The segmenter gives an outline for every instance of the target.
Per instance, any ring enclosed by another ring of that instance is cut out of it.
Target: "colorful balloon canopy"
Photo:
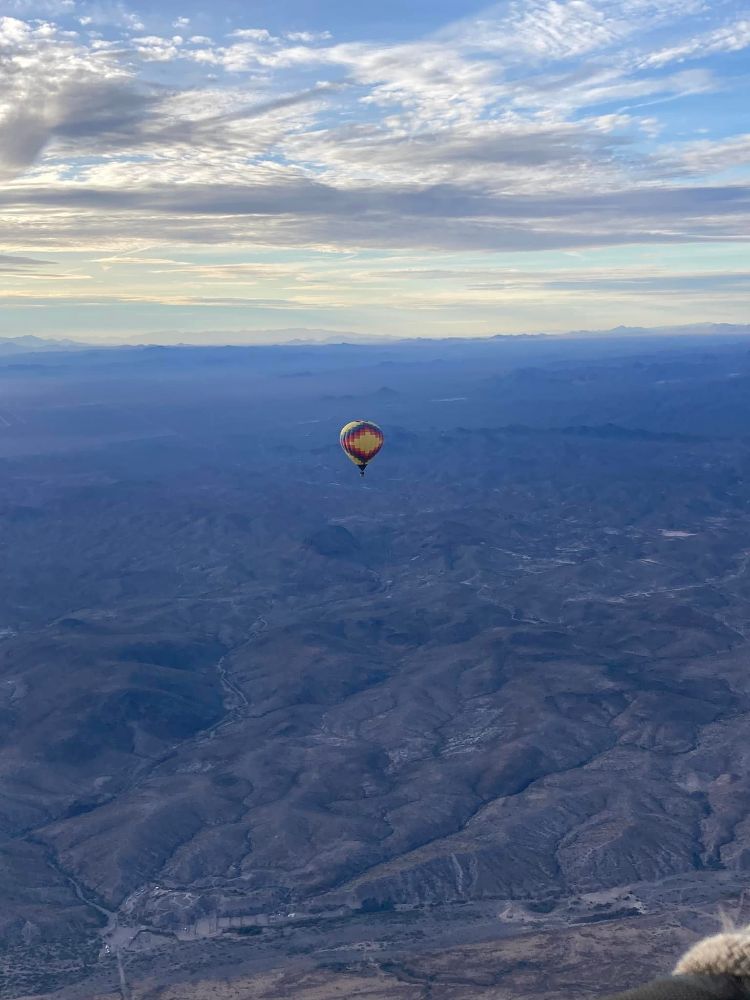
[[[380,428],[370,421],[356,420],[345,425],[340,432],[340,442],[343,449],[352,462],[358,466],[363,477],[367,464],[376,456],[383,446],[384,436]]]

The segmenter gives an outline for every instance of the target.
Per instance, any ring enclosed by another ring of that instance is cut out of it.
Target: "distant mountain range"
[[[45,338],[32,335],[13,337],[0,337],[0,356],[40,352],[78,350],[95,348],[157,345],[162,346],[256,346],[279,345],[298,346],[319,344],[326,345],[345,343],[378,345],[409,341],[428,342],[434,338],[411,338],[312,328],[286,328],[278,330],[234,331],[209,331],[199,334],[177,331],[143,334],[123,341],[107,340],[81,341]],[[654,327],[634,327],[622,325],[605,330],[575,330],[564,333],[497,334],[484,337],[465,338],[467,343],[484,340],[569,337],[576,338],[679,336],[744,336],[750,334],[750,324],[699,323],[695,324]],[[441,342],[461,342],[464,338],[441,338]]]
[[[391,343],[402,338],[392,336],[368,334],[354,331],[337,331],[315,328],[285,328],[278,329],[227,331],[207,331],[196,333],[180,331],[167,331],[139,335],[128,339],[125,343],[133,345],[146,345],[153,344],[181,346],[247,346],[277,344],[302,345],[319,343],[328,344],[345,342],[366,343]]]
[[[89,348],[91,345],[66,339],[59,340],[43,338],[32,335],[26,335],[17,337],[0,337],[0,356],[4,356],[16,354],[23,354],[41,351],[77,350]]]
[[[570,331],[566,336],[585,337],[593,337],[605,335],[627,337],[634,337],[660,335],[724,336],[747,335],[750,331],[750,325],[744,324],[712,323],[697,323],[684,325],[653,327],[633,327],[622,325],[605,331],[597,330],[586,330]]]
[[[374,344],[392,344],[399,341],[412,340],[429,341],[437,338],[425,337],[404,337],[312,328],[286,328],[249,331],[219,331],[194,334],[176,331],[140,335],[127,341],[131,344],[192,345],[198,346],[287,344],[294,345],[351,343]],[[456,338],[441,338],[455,342],[465,339],[469,341],[512,338],[581,337],[635,337],[661,335],[729,336],[750,334],[750,324],[699,323],[696,324],[654,327],[632,327],[622,325],[605,330],[575,330],[564,333],[533,332],[518,334],[499,333],[485,337]]]

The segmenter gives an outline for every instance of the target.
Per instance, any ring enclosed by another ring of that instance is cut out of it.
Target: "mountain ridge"
[[[497,333],[478,336],[436,338],[370,334],[301,328],[291,328],[248,331],[244,334],[236,331],[190,334],[179,332],[166,332],[119,338],[94,338],[87,341],[24,335],[16,336],[0,335],[0,355],[15,353],[34,353],[40,351],[162,347],[187,348],[276,347],[321,346],[394,346],[407,344],[466,345],[508,341],[529,341],[579,339],[597,339],[677,337],[742,337],[750,335],[750,324],[704,323],[650,327],[631,327],[621,326],[598,330],[583,329],[558,332]]]

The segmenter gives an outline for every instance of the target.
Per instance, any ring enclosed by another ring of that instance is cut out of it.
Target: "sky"
[[[246,342],[349,335],[444,337],[714,322],[747,323],[750,285],[750,5],[729,0],[510,0],[489,6],[454,0],[218,0],[132,4],[126,0],[3,0],[0,15],[0,333],[103,340]]]

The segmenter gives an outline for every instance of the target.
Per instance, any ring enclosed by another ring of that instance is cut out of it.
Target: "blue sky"
[[[733,0],[513,0],[489,6],[440,0],[226,2],[132,5],[122,0],[6,0],[0,20],[0,333],[111,339],[242,341],[286,339],[306,330],[386,335],[453,336],[699,322],[746,322],[750,276],[750,119],[746,109],[750,78],[750,9]]]

